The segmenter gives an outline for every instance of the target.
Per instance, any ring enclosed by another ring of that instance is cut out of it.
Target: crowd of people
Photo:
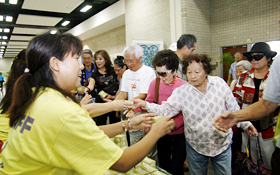
[[[155,160],[157,165],[173,175],[183,175],[186,168],[192,175],[207,175],[209,159],[212,163],[215,174],[232,174],[232,164],[235,151],[246,152],[248,139],[251,143],[251,155],[256,162],[256,151],[254,146],[258,139],[262,150],[265,166],[275,174],[280,174],[279,158],[280,154],[279,126],[277,122],[280,84],[279,79],[279,59],[272,61],[276,54],[265,42],[256,43],[247,53],[235,53],[236,62],[231,67],[229,79],[226,81],[219,77],[210,75],[213,68],[209,55],[203,54],[194,54],[198,39],[192,34],[183,34],[178,40],[174,50],[167,49],[157,52],[152,61],[152,68],[143,64],[143,49],[137,45],[130,45],[124,48],[123,53],[112,60],[107,50],[98,50],[93,53],[89,48],[84,50],[80,39],[70,34],[55,34],[45,33],[33,38],[26,49],[22,50],[14,59],[5,87],[7,91],[0,104],[0,143],[1,149],[0,174],[103,174],[110,169],[121,172],[126,172],[137,164],[147,156]],[[123,150],[109,139],[121,133],[126,133],[129,148]],[[165,116],[155,123],[152,119],[157,116]],[[248,60],[241,60],[244,55]]]

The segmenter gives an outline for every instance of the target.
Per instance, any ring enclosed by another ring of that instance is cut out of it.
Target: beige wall
[[[261,41],[265,41],[280,40],[280,12],[278,9],[280,6],[280,0],[248,0],[244,1],[222,0],[181,0],[182,33],[190,33],[196,35],[198,40],[195,53],[205,53],[210,55],[213,64],[219,63],[218,68],[212,73],[213,75],[222,76],[222,67],[220,63],[221,47],[248,44],[249,47],[251,43],[246,43],[247,38],[251,38],[253,43]],[[170,4],[169,0],[125,0],[125,26],[110,31],[84,41],[84,44],[88,44],[93,51],[100,49],[106,49],[110,54],[121,53],[124,47],[132,43],[132,39],[153,40],[163,40],[165,50],[171,43],[170,14]]]
[[[132,39],[151,40],[163,40],[164,48],[168,48],[171,44],[170,29],[170,15],[169,0],[125,0],[125,11],[126,33],[126,45],[132,45]]]
[[[210,16],[210,1],[208,0],[182,0],[182,32],[185,34],[192,34],[196,36],[197,38],[197,45],[195,50],[194,53],[204,53],[210,55],[211,55],[211,47]]]
[[[2,72],[4,76],[5,72],[6,72],[10,70],[12,64],[13,58],[7,58],[3,59],[5,58],[0,58],[0,72]]]
[[[112,56],[110,57],[115,57],[116,54],[122,54],[123,50],[126,45],[126,39],[125,26],[122,26],[117,28],[99,35],[88,39],[83,41],[84,46],[85,45],[88,45],[90,49],[94,52],[98,50],[105,50]]]
[[[246,44],[246,39],[251,38],[253,43],[263,41],[265,42],[275,40],[280,40],[280,11],[278,10],[280,6],[280,0],[248,0],[244,1],[238,0],[239,1],[225,0],[211,0],[211,19],[212,53],[212,57],[219,61],[221,54],[221,47],[226,46],[230,46]],[[221,76],[221,67],[219,64],[219,68],[215,71],[217,75]]]

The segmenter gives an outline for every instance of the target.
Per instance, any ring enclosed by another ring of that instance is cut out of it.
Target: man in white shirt
[[[156,77],[155,71],[150,67],[146,66],[141,63],[143,54],[143,51],[141,47],[137,45],[130,45],[132,46],[128,46],[124,49],[123,54],[125,59],[125,63],[128,67],[129,69],[124,72],[122,79],[120,93],[117,95],[116,100],[129,99],[127,100],[136,99],[140,99],[145,100],[151,81],[155,79]],[[131,145],[135,144],[137,142],[142,139],[143,135],[142,131],[140,130],[133,130],[129,132],[130,137],[130,141]],[[153,148],[150,153],[151,153],[149,157],[155,159],[156,159],[156,156]]]

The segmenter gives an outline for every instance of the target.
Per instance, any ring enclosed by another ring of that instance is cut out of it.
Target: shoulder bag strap
[[[160,82],[160,78],[158,77],[156,77],[155,91],[154,99],[154,103],[157,103],[158,102],[159,88]]]

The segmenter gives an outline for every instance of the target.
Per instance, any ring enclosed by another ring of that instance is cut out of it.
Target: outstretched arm
[[[141,129],[149,127],[151,127],[152,123],[153,123],[151,117],[153,117],[157,114],[148,113],[147,114],[143,114],[139,115],[134,118],[132,118],[130,122],[132,129]],[[113,137],[124,132],[121,121],[117,123],[112,124],[108,125],[105,125],[99,126],[99,129],[103,130],[106,135],[108,135],[108,137]],[[124,120],[126,121],[123,121],[126,129],[129,130],[129,127],[128,120]]]
[[[130,147],[126,148],[123,153],[123,154],[120,158],[111,168],[113,170],[121,172],[125,172],[129,170],[143,159],[145,158],[145,157],[152,148],[159,138],[165,135],[170,132],[173,129],[174,123],[171,119],[169,122],[169,118],[165,118],[156,123],[152,125],[151,131],[142,139],[138,142]]]
[[[99,116],[106,113],[114,111],[120,111],[124,109],[122,108],[128,108],[129,104],[123,100],[115,100],[110,102],[104,103],[92,103],[84,105],[81,105],[82,108],[86,110],[87,110],[91,117],[94,117]]]
[[[226,132],[227,130],[233,126],[238,122],[245,121],[253,121],[258,120],[263,117],[272,112],[277,108],[278,104],[267,101],[263,99],[261,99],[261,100],[255,103],[244,109],[238,111],[232,112],[228,111],[224,113],[213,119],[213,125],[218,129]]]

